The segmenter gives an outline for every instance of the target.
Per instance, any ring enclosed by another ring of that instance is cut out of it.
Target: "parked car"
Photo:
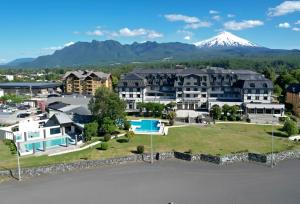
[[[19,113],[17,116],[17,118],[25,118],[30,116],[30,114],[28,113]]]

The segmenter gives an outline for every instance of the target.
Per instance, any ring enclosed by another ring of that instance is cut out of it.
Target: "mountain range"
[[[262,58],[267,57],[293,56],[300,57],[300,50],[292,50],[270,49],[256,44],[228,32],[221,32],[220,34],[209,39],[191,44],[177,42],[161,43],[148,41],[142,43],[122,44],[117,41],[112,40],[100,41],[93,40],[92,42],[77,42],[60,50],[56,50],[53,54],[42,56],[35,58],[27,58],[17,59],[3,66],[6,67],[19,67],[23,68],[30,67],[34,68],[59,67],[73,67],[87,65],[102,65],[126,63],[159,62],[157,61],[179,61],[200,60],[204,60],[228,57],[244,57],[249,58],[258,57]]]

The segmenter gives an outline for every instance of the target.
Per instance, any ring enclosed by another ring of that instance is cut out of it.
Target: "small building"
[[[296,84],[290,84],[287,89],[286,92],[286,98],[285,102],[292,105],[292,109],[295,114],[299,116],[300,114],[300,83]]]
[[[7,82],[5,83],[0,83],[0,89],[3,90],[4,93],[2,94],[7,94],[26,95],[39,95],[39,94],[43,95],[47,95],[61,90],[60,89],[61,84],[57,83],[47,82],[38,82],[40,83],[32,82]]]
[[[77,145],[82,138],[81,134],[82,132],[82,128],[71,120],[71,119],[67,114],[61,113],[57,113],[48,119],[44,120],[36,120],[32,118],[21,121],[20,120],[18,124],[7,127],[0,128],[0,138],[13,140],[16,145],[21,156],[25,155],[34,154],[37,152],[45,152],[49,149],[60,147],[67,147],[70,145]]]

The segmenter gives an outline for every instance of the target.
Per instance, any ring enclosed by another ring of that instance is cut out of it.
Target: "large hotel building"
[[[64,92],[68,94],[73,94],[71,93],[79,94],[94,95],[97,89],[101,87],[105,87],[110,88],[112,87],[112,83],[111,74],[103,73],[104,72],[85,71],[77,70],[79,71],[74,71],[68,72],[65,74],[63,78]]]
[[[273,86],[272,82],[261,74],[247,70],[235,70],[212,67],[204,69],[181,68],[173,69],[137,69],[125,75],[121,76],[118,86],[119,97],[126,101],[127,107],[127,111],[137,111],[137,102],[157,102],[167,104],[175,101],[177,110],[208,110],[215,104],[221,106],[225,104],[232,105],[240,105],[244,107],[245,113],[278,114],[283,114],[284,105],[278,104],[272,104],[272,96]]]

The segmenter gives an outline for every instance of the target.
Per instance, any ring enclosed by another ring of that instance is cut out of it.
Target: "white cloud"
[[[43,48],[43,50],[48,51],[53,51],[62,49],[69,46],[73,45],[75,43],[72,41],[69,42],[64,44],[65,45],[59,46],[53,46],[45,48]]]
[[[0,63],[4,63],[7,62],[7,59],[2,58],[1,60],[0,58]]]
[[[104,35],[103,31],[102,31],[98,29],[97,29],[93,31],[87,31],[86,34],[90,36],[100,36]]]
[[[210,9],[209,14],[218,14],[219,12],[215,10],[211,10]]]
[[[169,21],[172,22],[181,21],[187,23],[196,23],[200,21],[197,17],[183,15],[181,14],[167,14],[163,16]]]
[[[116,32],[111,33],[115,36],[133,37],[140,36],[146,37],[151,39],[156,38],[164,37],[163,36],[163,34],[153,30],[150,30],[142,28],[134,29],[130,29],[126,27],[121,29],[120,29],[118,33]]]
[[[81,33],[78,31],[73,31],[73,34],[78,35]]]
[[[227,14],[227,17],[230,18],[234,18],[236,16],[233,14]]]
[[[224,23],[224,28],[228,30],[241,30],[249,28],[251,28],[264,25],[264,23],[262,21],[258,20],[246,20],[238,22],[236,21],[229,21]]]
[[[217,21],[219,21],[221,18],[221,16],[217,15],[216,15],[211,18]]]
[[[185,29],[196,29],[204,27],[210,27],[212,24],[210,22],[204,21],[199,21],[201,22],[188,24],[185,26]]]
[[[292,28],[293,32],[294,31],[300,32],[300,28],[296,27]]]
[[[279,23],[278,26],[280,28],[290,28],[290,24],[287,22],[283,22],[285,23]]]
[[[296,24],[300,24],[300,20],[299,20],[294,23]]]
[[[151,38],[150,39],[163,37],[163,34],[152,30],[148,30],[147,38]]]
[[[178,30],[177,33],[184,36],[183,39],[186,40],[191,40],[193,35],[194,35],[194,33],[190,31],[186,30]]]
[[[268,12],[268,16],[272,17],[277,16],[282,16],[291,13],[295,12],[300,11],[300,1],[285,1],[283,2],[274,8],[269,8]]]
[[[187,40],[191,40],[191,36],[185,36],[184,39]]]

